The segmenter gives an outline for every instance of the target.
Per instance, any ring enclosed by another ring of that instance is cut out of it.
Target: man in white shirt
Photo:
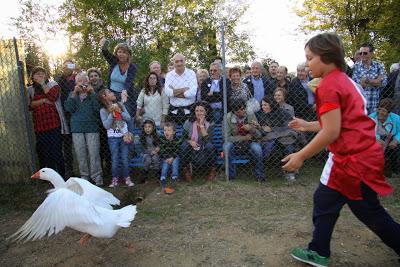
[[[196,75],[194,71],[185,67],[185,57],[179,53],[174,55],[172,61],[174,64],[174,70],[167,73],[165,80],[165,94],[169,99],[170,105],[168,117],[167,121],[172,121],[178,124],[183,124],[188,117],[189,119],[191,107],[195,101],[197,89],[197,82]]]

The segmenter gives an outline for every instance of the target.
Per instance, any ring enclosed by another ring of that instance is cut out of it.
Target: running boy
[[[347,77],[345,73],[344,49],[341,41],[337,35],[329,33],[323,33],[312,38],[305,44],[305,53],[308,65],[314,76],[322,78],[316,90],[316,99],[318,122],[309,122],[296,118],[289,123],[290,128],[301,131],[314,131],[318,133],[312,141],[300,151],[286,156],[282,161],[286,163],[282,168],[287,171],[294,171],[299,169],[305,160],[311,157],[328,146],[330,154],[322,173],[320,183],[314,194],[313,225],[314,223],[313,237],[307,249],[297,248],[293,249],[291,254],[295,259],[316,266],[328,266],[330,261],[330,240],[337,219],[344,204],[348,205],[356,217],[381,238],[383,242],[400,255],[400,225],[396,223],[380,204],[376,194],[383,196],[393,192],[391,186],[386,183],[383,175],[384,159],[382,148],[376,141],[374,121],[367,116],[366,102],[360,91],[360,87]]]

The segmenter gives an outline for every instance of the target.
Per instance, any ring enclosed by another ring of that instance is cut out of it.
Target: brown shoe
[[[216,180],[216,168],[214,167],[213,166],[210,170],[209,174],[207,176],[206,180],[209,182],[215,182]]]
[[[184,170],[184,179],[185,177],[186,182],[191,183],[192,183],[192,174],[190,165],[189,165],[185,167]]]

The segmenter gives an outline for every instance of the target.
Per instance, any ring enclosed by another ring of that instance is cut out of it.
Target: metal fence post
[[[223,124],[224,140],[223,144],[227,144],[228,140],[228,136],[227,117],[227,94],[226,79],[227,75],[226,71],[225,50],[225,40],[224,36],[225,32],[225,26],[224,21],[221,25],[221,42],[222,54],[223,76],[223,103],[224,115]],[[225,175],[226,181],[229,181],[229,158],[228,152],[225,145],[224,145],[223,149],[224,153],[225,169]]]
[[[32,128],[30,122],[28,106],[28,101],[27,96],[25,92],[25,88],[22,63],[19,58],[19,52],[16,38],[14,36],[13,41],[15,52],[17,67],[18,76],[20,93],[23,113],[24,118],[28,141],[27,147],[29,151],[30,159],[30,164],[31,172],[34,172],[36,169],[36,156],[33,148],[34,140],[33,142]]]

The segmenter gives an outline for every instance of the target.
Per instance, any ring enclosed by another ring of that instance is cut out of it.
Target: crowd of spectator
[[[234,180],[238,176],[234,161],[246,154],[251,160],[256,181],[264,182],[266,178],[265,161],[273,154],[279,152],[286,154],[292,153],[304,145],[308,137],[289,128],[288,123],[294,116],[309,120],[315,120],[315,88],[320,80],[313,79],[305,63],[298,64],[296,77],[290,78],[287,67],[271,61],[267,71],[260,62],[254,61],[250,67],[228,67],[224,78],[222,60],[218,58],[210,62],[209,69],[199,69],[195,71],[187,67],[185,56],[177,52],[172,58],[165,74],[159,61],[152,61],[149,65],[149,71],[140,90],[133,88],[137,67],[132,61],[130,48],[124,43],[118,44],[111,53],[108,49],[109,42],[103,38],[100,43],[101,51],[109,66],[107,85],[103,81],[101,72],[96,68],[91,68],[86,71],[80,70],[71,59],[64,62],[61,75],[52,80],[43,68],[35,67],[31,76],[32,85],[28,89],[30,102],[29,106],[33,113],[36,147],[40,165],[53,168],[66,178],[73,176],[73,148],[79,168],[79,176],[92,181],[98,185],[103,185],[103,173],[110,172],[112,177],[110,187],[118,187],[121,176],[125,185],[130,186],[134,185],[129,173],[129,160],[132,155],[140,155],[143,160],[144,176],[139,180],[145,183],[152,169],[157,171],[163,190],[167,193],[173,193],[173,184],[181,178],[191,183],[195,171],[200,169],[206,172],[208,182],[216,179],[217,161],[220,156],[213,142],[214,130],[222,124],[224,116],[224,84],[226,89],[228,111],[226,115],[228,139],[223,145],[228,154],[229,179]],[[394,65],[388,77],[382,64],[373,59],[374,47],[366,42],[354,56],[354,64],[347,72],[365,97],[366,112],[376,121],[377,138],[385,151],[389,169],[395,172],[398,161],[400,134],[400,75],[398,65]],[[292,181],[296,179],[296,173],[284,173],[287,180]],[[134,140],[134,131],[137,127],[141,129],[140,140]],[[172,171],[171,180],[167,179],[170,167]],[[178,135],[178,126],[182,130]]]

